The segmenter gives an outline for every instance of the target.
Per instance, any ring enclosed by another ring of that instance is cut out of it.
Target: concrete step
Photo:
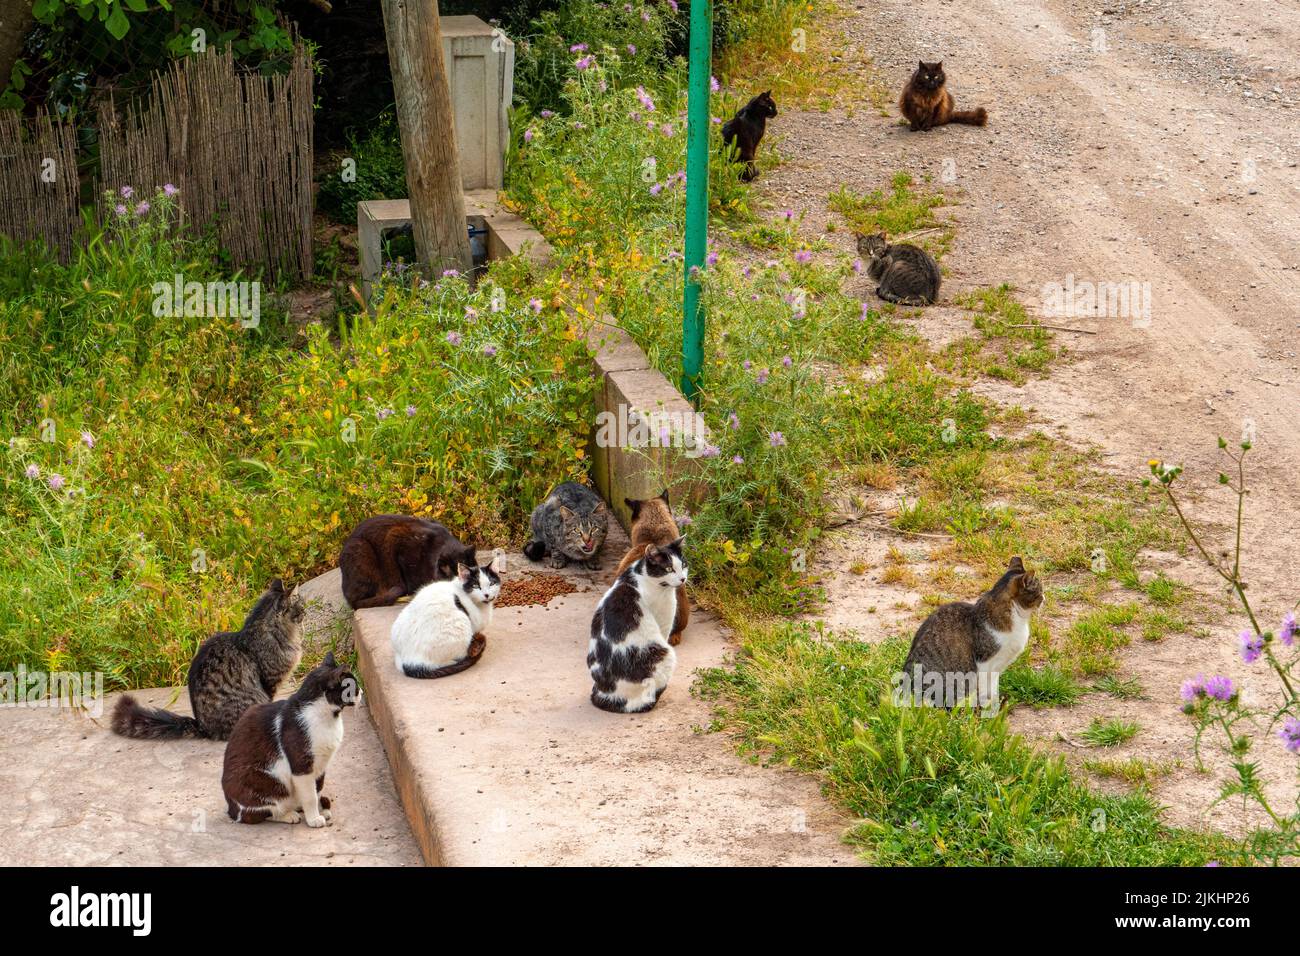
[[[585,659],[593,609],[609,583],[628,539],[612,533],[601,571],[554,571],[510,554],[506,579],[525,570],[562,574],[581,590],[537,606],[497,608],[482,660],[471,669],[441,680],[405,678],[395,667],[388,632],[401,607],[362,610],[354,615],[354,636],[367,695],[407,816],[426,861],[434,865],[822,865],[855,863],[853,851],[840,841],[847,822],[825,802],[811,778],[740,760],[726,736],[701,732],[710,722],[709,707],[689,694],[694,670],[723,663],[731,644],[714,616],[701,612],[693,618],[680,647],[675,677],[654,712],[632,716],[610,714],[592,707]]]

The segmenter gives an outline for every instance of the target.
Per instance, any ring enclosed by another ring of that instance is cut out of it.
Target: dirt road
[[[1150,288],[1151,313],[1043,319],[1095,331],[1097,335],[1059,334],[1073,359],[1023,388],[981,384],[984,394],[1033,409],[1062,437],[1101,445],[1115,473],[1140,478],[1150,457],[1187,464],[1187,485],[1206,492],[1196,511],[1226,521],[1229,500],[1213,482],[1221,466],[1215,439],[1254,435],[1251,511],[1245,538],[1250,579],[1270,621],[1300,597],[1295,557],[1300,511],[1300,73],[1292,55],[1300,45],[1300,6],[1293,2],[1230,2],[1226,0],[1110,0],[1098,4],[1065,0],[877,0],[859,4],[834,34],[854,54],[872,60],[882,80],[899,90],[918,60],[943,60],[959,108],[988,107],[988,128],[954,126],[917,134],[867,107],[847,114],[786,111],[772,124],[787,162],[762,184],[772,202],[806,212],[805,229],[819,234],[829,219],[825,195],[842,183],[863,191],[880,187],[902,169],[959,192],[957,240],[946,258],[944,299],[974,287],[1013,283],[1026,303],[1043,310],[1046,285],[1088,282]],[[1228,628],[1196,640],[1134,661],[1153,701],[1139,704],[1152,758],[1188,759],[1189,726],[1175,707],[1178,675],[1221,670],[1247,680]],[[1203,775],[1182,776],[1159,795],[1189,813],[1217,788]],[[1029,714],[1025,728],[1053,734],[1052,719]],[[842,230],[824,237],[847,252],[852,240]],[[956,310],[935,309],[940,321],[963,322]]]

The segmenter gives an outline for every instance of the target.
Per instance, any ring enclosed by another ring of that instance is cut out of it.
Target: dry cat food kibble
[[[512,578],[503,582],[500,594],[495,603],[496,608],[504,607],[545,604],[555,597],[576,592],[577,588],[561,575],[529,573],[521,577]]]

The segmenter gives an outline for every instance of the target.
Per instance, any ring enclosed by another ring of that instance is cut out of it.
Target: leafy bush
[[[408,196],[404,160],[395,112],[390,110],[383,113],[361,138],[355,132],[349,136],[348,146],[337,155],[338,163],[328,167],[319,185],[317,205],[338,222],[356,223],[356,203],[379,199],[400,199]],[[344,179],[341,163],[348,158],[354,162],[355,179]]]

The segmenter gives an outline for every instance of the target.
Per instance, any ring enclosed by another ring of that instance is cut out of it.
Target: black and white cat
[[[490,626],[494,602],[500,594],[500,577],[490,564],[476,567],[461,564],[456,578],[430,583],[421,588],[393,622],[390,632],[397,668],[410,678],[439,678],[464,670],[476,663],[485,647],[484,631]]]
[[[303,820],[310,827],[324,827],[331,819],[331,801],[321,793],[327,766],[343,740],[342,709],[356,704],[360,693],[355,676],[337,664],[331,651],[320,665],[307,674],[298,690],[286,700],[258,704],[246,710],[233,729],[224,755],[222,785],[232,821],[253,824],[271,820],[293,824]]]
[[[676,662],[675,649],[668,643],[675,619],[678,590],[687,582],[688,570],[683,554],[684,536],[662,547],[648,543],[642,556],[624,570],[601,599],[593,618],[587,663],[594,682],[590,700],[597,708],[618,713],[638,713],[652,710],[671,678]]]

